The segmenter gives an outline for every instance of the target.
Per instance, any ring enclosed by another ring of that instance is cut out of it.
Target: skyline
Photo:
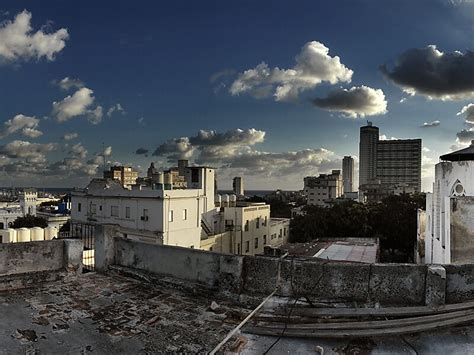
[[[209,164],[218,168],[219,188],[230,189],[233,176],[244,176],[247,189],[302,189],[303,177],[341,168],[344,155],[358,156],[359,129],[368,119],[379,127],[383,138],[423,138],[423,191],[430,191],[435,164],[441,154],[467,146],[474,137],[474,64],[473,43],[474,3],[470,1],[438,1],[387,1],[382,5],[374,1],[337,1],[329,3],[301,2],[289,9],[284,2],[242,2],[225,5],[217,2],[160,4],[117,2],[114,11],[86,0],[80,7],[71,7],[54,0],[45,3],[4,1],[0,10],[0,73],[2,77],[0,113],[0,186],[36,186],[40,187],[85,186],[91,177],[101,175],[103,146],[107,161],[135,166],[142,176],[152,161],[158,166],[170,166],[169,162],[183,156],[199,164]]]

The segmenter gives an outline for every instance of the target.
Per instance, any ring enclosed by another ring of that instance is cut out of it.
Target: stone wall
[[[0,244],[0,291],[27,286],[38,282],[55,280],[59,273],[63,273],[67,271],[78,272],[82,272],[82,242],[79,240],[53,240],[47,241]]]
[[[116,236],[113,226],[102,226],[96,230],[96,268],[100,271],[106,270],[110,264],[189,281],[224,292],[249,296],[264,297],[273,292],[278,284],[277,295],[307,298],[314,300],[326,300],[364,304],[398,305],[403,306],[430,305],[435,306],[440,304],[474,300],[474,265],[445,265],[389,264],[373,264],[330,262],[317,261],[311,258],[287,258],[281,260],[275,257],[257,256],[244,256],[216,253],[186,248],[149,244],[125,239]]]

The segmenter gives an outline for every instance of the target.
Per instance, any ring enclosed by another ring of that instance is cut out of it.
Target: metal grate
[[[91,224],[77,223],[71,223],[70,238],[78,238],[82,240],[84,245],[83,256],[83,266],[84,272],[94,271],[95,269],[94,249],[95,239],[94,232],[95,234],[95,226]]]

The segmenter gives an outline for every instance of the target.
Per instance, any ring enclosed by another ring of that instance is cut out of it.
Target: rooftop
[[[464,149],[459,150],[451,153],[446,154],[441,156],[440,159],[446,161],[461,161],[474,160],[474,141],[473,139],[470,146]]]

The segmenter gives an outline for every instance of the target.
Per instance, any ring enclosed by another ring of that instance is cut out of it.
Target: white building
[[[72,192],[71,224],[114,224],[120,226],[120,231],[124,236],[149,242],[194,248],[199,248],[200,244],[202,223],[215,209],[214,203],[215,169],[207,167],[190,167],[186,169],[187,189],[171,190],[163,190],[163,185],[144,188],[139,186],[130,190],[123,188],[117,181],[106,179],[97,179],[92,181],[85,190]]]
[[[354,191],[354,159],[350,156],[344,156],[342,164],[343,184],[344,188],[343,189],[344,194],[353,192]]]
[[[19,198],[20,208],[22,212],[23,216],[29,215],[36,216],[37,197],[38,199],[37,192],[35,189],[24,189],[23,191],[19,193]]]
[[[442,161],[435,166],[435,179],[433,187],[433,193],[427,194],[426,201],[426,215],[424,223],[419,223],[419,230],[426,224],[426,230],[417,232],[420,236],[424,236],[425,252],[425,262],[438,264],[445,263],[459,263],[474,262],[474,140],[469,148],[441,156]]]
[[[310,205],[327,206],[334,200],[342,196],[343,192],[343,182],[340,170],[332,170],[332,174],[321,174],[317,177],[304,177],[304,193],[307,198],[307,204]]]
[[[240,196],[245,196],[244,183],[243,177],[234,177],[233,182],[233,191],[235,195]]]

